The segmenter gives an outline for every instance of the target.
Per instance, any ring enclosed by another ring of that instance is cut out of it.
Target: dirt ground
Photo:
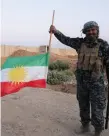
[[[65,84],[55,85],[51,85],[47,84],[47,88],[58,92],[62,92],[67,93],[76,94],[76,85],[70,84]]]
[[[1,131],[2,136],[78,136],[78,135],[75,130],[78,130],[80,126],[80,121],[78,109],[78,104],[76,98],[76,96],[71,94],[54,91],[52,91],[48,89],[40,89],[27,88],[23,89],[19,92],[15,94],[9,95],[2,98],[1,105],[1,120],[2,126]],[[93,127],[91,127],[91,132],[81,135],[82,136],[91,136],[93,133]],[[109,134],[109,130],[106,130],[103,134],[103,136],[108,136]]]

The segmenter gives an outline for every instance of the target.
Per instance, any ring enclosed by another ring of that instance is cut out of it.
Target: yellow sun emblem
[[[25,81],[25,80],[27,73],[27,72],[23,66],[18,66],[13,68],[9,71],[8,76],[11,82],[15,84],[19,84]]]

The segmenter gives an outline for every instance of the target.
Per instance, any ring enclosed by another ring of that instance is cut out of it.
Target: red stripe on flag
[[[3,96],[18,92],[19,91],[21,91],[19,90],[25,87],[29,87],[42,88],[46,88],[46,80],[44,79],[40,79],[42,80],[34,80],[29,82],[15,83],[17,84],[10,82],[1,82],[1,97],[3,97]]]

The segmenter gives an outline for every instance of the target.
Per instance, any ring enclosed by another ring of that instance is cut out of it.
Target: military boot
[[[98,129],[95,129],[95,133],[94,136],[102,136],[102,130]]]
[[[77,134],[82,134],[87,132],[91,132],[90,131],[89,123],[88,123],[84,125],[80,125],[82,126],[77,130],[76,131]]]

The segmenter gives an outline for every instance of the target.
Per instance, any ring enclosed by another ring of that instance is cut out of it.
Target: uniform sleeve
[[[57,39],[62,43],[70,47],[76,49],[74,50],[78,50],[80,47],[83,40],[83,38],[72,38],[68,37],[63,34],[58,30],[56,30],[56,32],[54,34]]]
[[[106,41],[105,43],[104,56],[105,64],[106,68],[106,72],[108,81],[109,84],[109,45]]]

